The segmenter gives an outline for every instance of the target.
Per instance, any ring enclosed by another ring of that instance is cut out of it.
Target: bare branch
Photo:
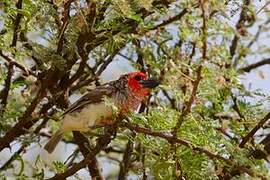
[[[267,19],[263,24],[259,25],[258,29],[253,39],[248,43],[247,47],[250,48],[258,39],[260,35],[263,31],[263,29],[264,29],[266,25],[270,23],[270,19]],[[270,4],[270,1],[269,2]]]
[[[265,3],[266,4],[262,6],[256,13],[257,15],[265,8],[270,4],[270,1],[269,1]]]

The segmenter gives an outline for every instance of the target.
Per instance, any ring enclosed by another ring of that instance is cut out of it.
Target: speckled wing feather
[[[102,101],[102,98],[107,97],[111,97],[115,90],[113,86],[110,86],[110,84],[108,84],[100,86],[95,89],[91,90],[86,94],[79,99],[74,103],[65,111],[63,115],[74,112],[79,111],[84,107],[89,104],[93,104]]]

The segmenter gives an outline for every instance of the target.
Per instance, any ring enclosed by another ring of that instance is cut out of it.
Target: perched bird
[[[159,85],[158,81],[152,78],[148,78],[144,73],[140,72],[135,72],[123,75],[117,80],[107,83],[103,85],[97,87],[86,94],[69,107],[65,112],[59,129],[51,138],[49,142],[45,145],[44,149],[51,153],[52,153],[65,132],[74,131],[87,132],[92,128],[98,126],[103,126],[112,124],[114,122],[113,115],[113,107],[107,104],[104,98],[108,98],[109,102],[112,102],[118,110],[117,112],[120,113],[125,114],[130,111],[137,109],[143,99],[149,95],[151,89]]]

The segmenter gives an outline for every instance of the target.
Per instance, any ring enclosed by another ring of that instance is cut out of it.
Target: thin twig
[[[266,25],[270,23],[270,19],[267,19],[263,24],[259,25],[258,29],[253,39],[248,43],[247,48],[251,48],[251,47],[258,39],[260,35],[263,31],[263,29],[264,29]]]
[[[99,68],[93,77],[91,77],[81,82],[80,82],[74,86],[72,87],[71,88],[71,92],[81,88],[82,87],[86,85],[88,85],[92,82],[98,79],[98,78],[107,67],[113,60],[114,58],[123,47],[119,47],[121,48],[115,50],[115,52],[108,57],[107,58]]]
[[[233,101],[233,107],[232,105],[233,108],[241,119],[246,120],[245,116],[243,115],[239,107],[237,102],[237,98],[232,94],[231,96]]]

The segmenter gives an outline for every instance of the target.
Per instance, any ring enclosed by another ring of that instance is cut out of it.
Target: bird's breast
[[[129,92],[126,94],[119,93],[113,98],[116,105],[122,114],[123,113],[127,113],[125,112],[136,110],[140,104],[143,99],[137,96],[130,92]]]

